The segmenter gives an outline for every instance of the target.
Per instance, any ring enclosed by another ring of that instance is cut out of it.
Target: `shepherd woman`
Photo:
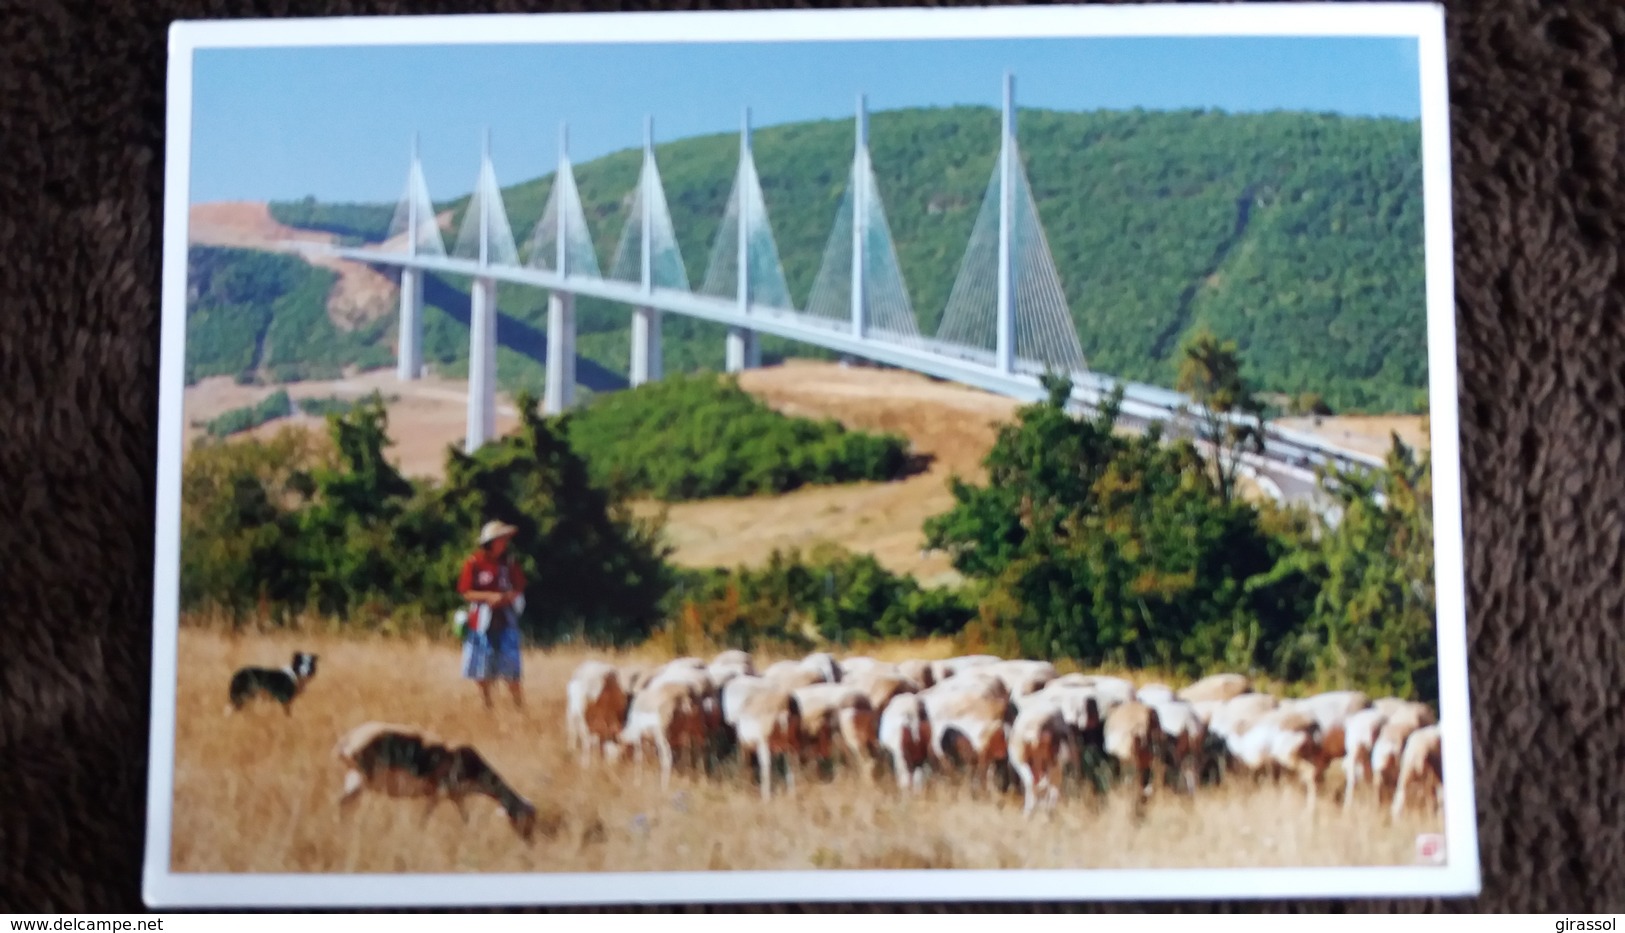
[[[508,552],[509,543],[518,529],[500,521],[490,521],[481,530],[478,549],[464,562],[457,587],[458,591],[469,604],[463,629],[463,676],[477,682],[486,708],[492,708],[491,682],[499,678],[507,681],[516,707],[522,708],[520,637],[518,618],[523,611],[526,580],[519,566]]]

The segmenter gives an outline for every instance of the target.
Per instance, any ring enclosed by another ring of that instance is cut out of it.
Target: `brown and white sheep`
[[[729,710],[741,757],[745,762],[754,757],[758,766],[761,796],[765,800],[771,797],[772,760],[775,755],[786,755],[789,766],[786,770],[786,789],[793,793],[795,765],[800,753],[802,729],[799,703],[791,692],[769,682],[757,679],[755,687],[736,691],[733,695],[739,697],[737,705]],[[737,677],[729,686],[742,681]]]
[[[1162,759],[1166,778],[1169,773],[1178,773],[1185,793],[1195,794],[1205,760],[1207,728],[1191,703],[1175,699],[1170,696],[1166,699],[1147,703],[1156,713],[1162,738],[1158,757]]]
[[[1071,730],[1058,707],[1050,698],[1034,697],[1030,701],[1021,705],[1007,731],[1007,752],[1010,765],[1020,780],[1024,795],[1024,815],[1030,816],[1040,800],[1049,808],[1058,801],[1060,772],[1064,761],[1070,756],[1069,739]]]
[[[1389,705],[1390,712],[1372,747],[1370,758],[1372,778],[1378,791],[1378,803],[1386,803],[1396,788],[1400,773],[1403,751],[1411,734],[1431,724],[1432,711],[1422,704],[1409,703],[1404,705]]]
[[[929,761],[932,738],[931,725],[924,702],[916,693],[901,693],[882,709],[879,722],[879,740],[883,749],[890,753],[894,771],[900,790],[906,792],[913,788],[916,792],[923,786],[925,765]]]
[[[1057,677],[1056,670],[1051,662],[1026,660],[1005,660],[976,668],[979,672],[990,673],[1004,683],[1012,698],[1025,696],[1041,689],[1049,682]]]
[[[918,692],[923,686],[908,679],[894,668],[886,665],[878,665],[851,675],[843,680],[842,686],[850,686],[863,692],[867,695],[874,710],[879,714],[899,694]]]
[[[1238,762],[1255,773],[1267,770],[1276,774],[1286,770],[1301,778],[1306,786],[1308,808],[1312,811],[1315,807],[1320,780],[1329,763],[1324,753],[1318,724],[1312,716],[1300,709],[1287,707],[1270,710],[1239,735],[1232,735],[1228,741],[1230,751]]]
[[[931,725],[931,748],[933,760],[944,767],[954,762],[968,762],[973,768],[973,788],[987,787],[995,766],[1007,759],[1006,720],[1010,708],[1008,692],[995,677],[954,676],[919,694]]]
[[[1342,759],[1345,753],[1344,723],[1349,716],[1371,706],[1371,701],[1365,693],[1358,691],[1334,691],[1312,695],[1308,697],[1289,701],[1282,705],[1302,711],[1314,718],[1320,730],[1323,749],[1329,760]]]
[[[1131,700],[1115,706],[1104,719],[1104,751],[1139,778],[1141,799],[1149,797],[1154,789],[1153,770],[1157,750],[1162,742],[1160,720],[1155,710],[1150,706]]]
[[[613,665],[595,660],[586,660],[577,667],[567,685],[566,721],[567,735],[571,748],[579,751],[583,768],[590,763],[592,749],[596,746],[601,757],[605,757],[605,750],[624,727],[629,701],[626,689],[622,686],[619,672]]]
[[[617,739],[619,749],[632,752],[635,761],[641,762],[645,742],[651,742],[655,745],[661,771],[661,786],[663,790],[669,787],[676,749],[683,748],[697,753],[704,749],[707,738],[705,714],[691,687],[692,682],[674,678],[651,683],[634,697],[629,708],[626,724]]]
[[[917,659],[908,659],[897,663],[897,669],[904,677],[918,685],[920,689],[928,689],[936,683],[932,668],[931,662]]]
[[[997,663],[1003,659],[990,655],[966,655],[930,662],[933,683],[940,683],[970,669]]]
[[[817,671],[823,675],[825,682],[832,683],[840,683],[842,679],[842,670],[837,660],[832,654],[825,652],[815,652],[804,657],[800,663],[805,668]]]
[[[878,743],[878,712],[863,689],[852,684],[820,683],[797,688],[792,692],[800,708],[803,738],[821,760],[830,760],[833,732],[840,735],[851,762],[873,780],[872,756]]]

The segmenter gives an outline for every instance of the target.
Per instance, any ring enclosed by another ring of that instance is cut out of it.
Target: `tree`
[[[1258,512],[1245,502],[1223,500],[1199,450],[1187,440],[1166,443],[1156,426],[1134,438],[1114,433],[1122,392],[1108,398],[1094,418],[1074,418],[1065,413],[1066,386],[1056,383],[1045,402],[1023,408],[986,458],[990,479],[985,486],[954,484],[955,508],[927,522],[928,544],[951,552],[958,570],[988,585],[978,616],[963,636],[966,644],[1017,644],[1028,656],[1170,667],[1198,673],[1213,663],[1233,659],[1248,664],[1272,650],[1277,633],[1303,621],[1278,614],[1302,604],[1298,577],[1270,580],[1285,547],[1262,528]]]
[[[638,519],[617,492],[592,483],[585,461],[569,445],[569,416],[543,417],[536,396],[522,392],[515,401],[522,419],[519,432],[485,445],[472,456],[449,448],[444,503],[463,529],[473,529],[491,518],[507,521],[519,529],[511,546],[527,576],[527,606],[523,622],[530,635],[546,641],[578,636],[594,643],[625,644],[643,639],[664,620],[663,601],[675,581],[665,561],[671,550],[662,540],[659,524]]]
[[[1263,406],[1241,374],[1241,361],[1234,341],[1221,341],[1209,330],[1203,328],[1192,335],[1182,347],[1177,388],[1194,400],[1201,439],[1211,445],[1213,455],[1210,460],[1219,495],[1227,502],[1234,499],[1236,480],[1245,453],[1262,454],[1264,446]]]
[[[1341,518],[1323,537],[1324,583],[1316,603],[1312,628],[1320,641],[1319,669],[1322,677],[1353,687],[1431,701],[1437,694],[1436,616],[1430,458],[1427,452],[1413,451],[1395,437],[1382,470],[1369,472],[1327,470],[1320,482],[1341,506]]]

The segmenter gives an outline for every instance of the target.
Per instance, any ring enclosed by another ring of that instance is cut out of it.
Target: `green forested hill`
[[[1242,116],[1208,111],[1063,113],[1024,111],[1020,123],[1021,154],[1091,368],[1125,378],[1172,386],[1179,340],[1199,324],[1237,342],[1252,378],[1266,392],[1318,392],[1338,410],[1410,410],[1427,381],[1419,123],[1286,112]],[[936,329],[996,159],[998,113],[984,107],[878,112],[871,117],[871,152],[904,273],[923,332]],[[842,119],[759,129],[752,139],[771,219],[793,298],[805,303],[845,186],[851,150],[851,123]],[[726,134],[666,143],[656,152],[692,284],[702,281],[736,166],[737,137]],[[602,265],[607,269],[626,218],[641,154],[632,149],[577,166],[576,172]],[[426,357],[455,373],[465,357],[466,282],[450,279],[430,284]],[[381,237],[394,205],[326,205],[307,200],[272,205],[277,220],[369,239]],[[581,302],[582,355],[620,372],[627,368],[626,311]],[[721,368],[721,328],[671,316],[666,327],[667,369]],[[553,181],[548,176],[505,189],[506,207],[523,251]],[[504,334],[503,382],[538,387],[540,352],[510,342]],[[545,293],[503,286],[499,298],[504,314],[539,327],[545,323]],[[766,340],[764,354],[817,355],[811,348]],[[461,214],[466,198],[440,204]],[[463,184],[462,179],[431,179],[434,185]]]

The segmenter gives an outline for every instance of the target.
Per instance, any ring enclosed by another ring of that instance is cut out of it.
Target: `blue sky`
[[[559,124],[569,123],[570,156],[576,162],[641,144],[644,114],[652,115],[657,142],[716,132],[737,132],[746,105],[756,127],[813,119],[851,118],[858,92],[867,93],[870,112],[920,106],[999,105],[1003,71],[1014,71],[1017,107],[1068,110],[1210,107],[1236,112],[1282,109],[1418,118],[1421,96],[1415,39],[1202,37],[681,44],[340,47],[199,50],[195,58],[191,201],[296,199],[309,194],[326,201],[394,201],[403,190],[412,135],[419,134],[425,174],[435,200],[468,192],[477,174],[481,131],[489,126],[497,178],[504,186],[549,172],[556,166]]]

